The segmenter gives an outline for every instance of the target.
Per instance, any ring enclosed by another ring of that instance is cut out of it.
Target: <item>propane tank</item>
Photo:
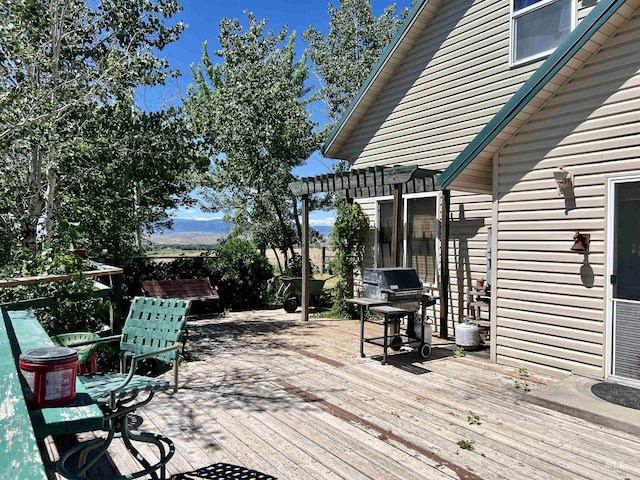
[[[469,318],[465,318],[464,323],[460,323],[456,326],[455,335],[455,344],[466,349],[474,349],[478,347],[480,343],[479,328],[477,324],[473,323],[474,319]]]

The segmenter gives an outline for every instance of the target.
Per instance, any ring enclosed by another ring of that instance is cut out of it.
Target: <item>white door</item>
[[[612,179],[609,185],[609,221],[610,226],[608,238],[609,276],[609,299],[610,324],[609,329],[610,375],[622,381],[640,385],[640,177]]]

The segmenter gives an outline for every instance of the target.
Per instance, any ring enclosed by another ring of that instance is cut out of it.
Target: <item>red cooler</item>
[[[19,358],[19,368],[30,389],[25,396],[30,407],[46,407],[62,405],[71,402],[75,399],[76,377],[78,354],[75,349],[64,347],[45,347],[30,350],[21,354]]]

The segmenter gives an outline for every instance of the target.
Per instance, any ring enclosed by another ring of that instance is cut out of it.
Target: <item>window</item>
[[[377,267],[388,267],[392,265],[392,241],[393,219],[393,201],[380,201],[378,204],[377,252]]]
[[[438,195],[417,195],[404,197],[403,205],[404,241],[401,256],[403,260],[403,266],[416,268],[423,283],[433,285],[437,284],[438,246],[439,220],[438,211]],[[376,240],[376,267],[390,267],[392,263],[391,251],[392,247],[393,211],[393,200],[380,200],[378,204],[377,235]]]
[[[513,5],[511,23],[511,64],[517,64],[540,58],[550,54],[569,34],[575,26],[575,16],[574,0],[513,0]]]

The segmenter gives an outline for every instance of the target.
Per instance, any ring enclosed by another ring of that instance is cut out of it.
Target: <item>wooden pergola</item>
[[[363,169],[353,169],[347,172],[327,174],[304,178],[288,185],[294,196],[301,197],[302,203],[302,303],[302,311],[303,321],[309,321],[309,280],[310,276],[309,253],[309,221],[308,200],[310,195],[321,193],[333,193],[351,203],[353,199],[393,195],[392,258],[393,266],[402,266],[403,225],[402,208],[404,194],[430,192],[442,190],[435,177],[441,172],[425,169],[414,166],[379,166]],[[442,205],[441,252],[441,262],[439,287],[440,293],[440,336],[447,338],[448,297],[447,293],[449,280],[448,267],[448,219],[450,200],[448,191],[444,189]]]

